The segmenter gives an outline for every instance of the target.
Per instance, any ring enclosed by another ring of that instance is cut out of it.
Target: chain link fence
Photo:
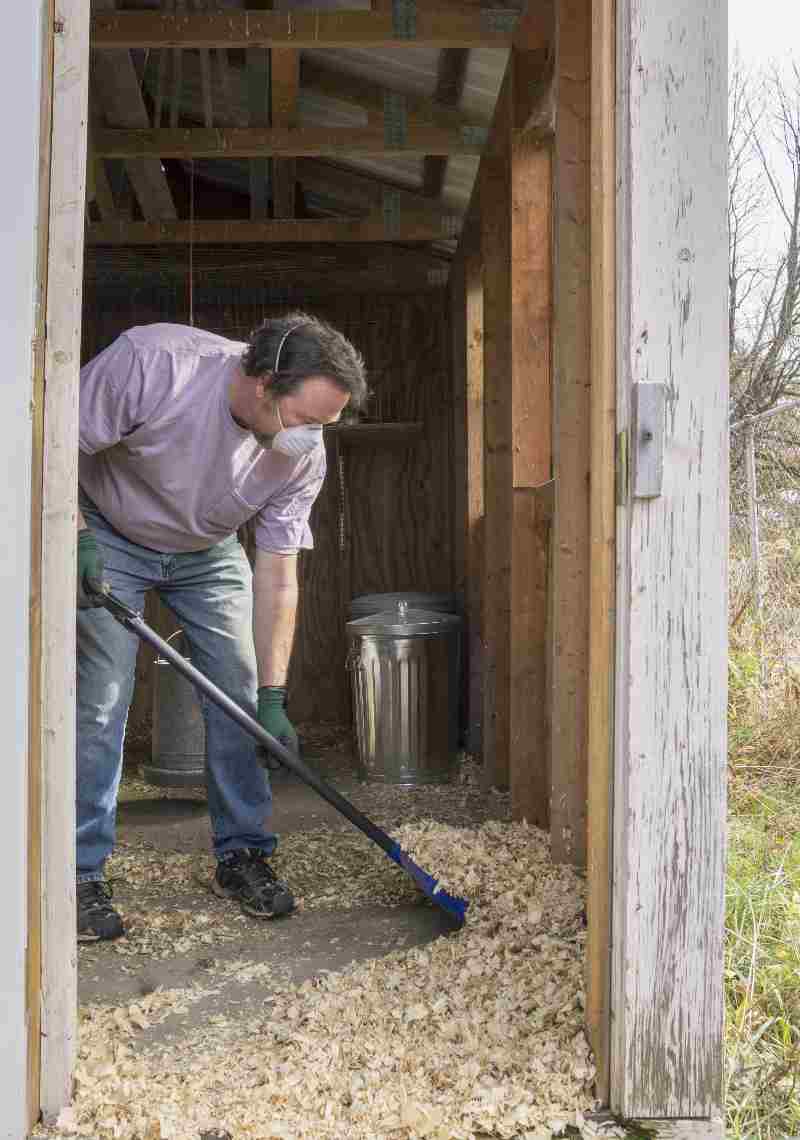
[[[764,707],[773,699],[800,698],[800,400],[794,400],[759,416],[749,417],[731,426],[730,628],[732,691],[756,684]]]

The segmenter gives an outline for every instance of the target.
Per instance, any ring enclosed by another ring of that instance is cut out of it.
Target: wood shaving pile
[[[550,864],[546,835],[524,824],[491,822],[473,830],[429,823],[405,826],[397,836],[425,869],[442,875],[450,889],[471,899],[465,928],[428,945],[361,963],[339,973],[325,973],[299,986],[272,986],[257,1016],[212,1019],[204,1031],[175,1044],[137,1048],[128,1033],[118,1034],[115,1012],[92,1013],[82,1021],[76,1100],[59,1121],[59,1131],[113,1140],[194,1140],[205,1131],[258,1140],[416,1140],[468,1140],[480,1136],[541,1140],[579,1121],[592,1104],[593,1065],[583,1030],[583,887],[575,870]],[[136,1026],[128,1006],[127,1023]]]

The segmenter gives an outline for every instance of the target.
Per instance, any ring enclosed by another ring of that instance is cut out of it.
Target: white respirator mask
[[[299,459],[314,452],[323,443],[323,429],[321,424],[305,424],[288,428],[284,426],[277,401],[275,400],[275,409],[281,429],[267,443],[263,437],[258,440],[264,445],[268,445],[270,449],[294,459]],[[278,346],[273,372],[277,374],[282,349],[289,335],[306,322],[301,322],[290,327],[283,336]]]
[[[314,424],[286,428],[281,425],[281,430],[272,438],[271,449],[292,458],[298,459],[310,454],[322,444],[323,434],[322,425]],[[280,422],[280,413],[276,404],[276,409]]]

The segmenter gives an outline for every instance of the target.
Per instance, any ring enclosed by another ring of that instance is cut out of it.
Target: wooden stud
[[[271,53],[260,45],[246,48],[246,76],[249,128],[269,128],[270,123],[271,71]],[[269,164],[263,147],[256,147],[247,152],[246,157],[250,157],[249,168],[250,192],[250,218],[254,221],[262,221],[268,217]],[[259,7],[266,7],[269,0],[263,0]]]
[[[512,361],[511,356],[511,273],[510,146],[511,80],[508,69],[495,109],[491,151],[485,155],[480,168],[481,247],[483,264],[484,380],[484,497],[483,660],[483,749],[485,780],[491,785],[507,789],[509,781],[510,713],[510,658],[511,624],[510,599],[513,513]]]
[[[484,141],[465,137],[459,131],[422,124],[410,124],[405,141],[387,145],[382,122],[374,126],[349,128],[301,127],[198,128],[125,130],[97,129],[95,136],[96,152],[107,157],[128,158],[156,157],[161,158],[216,157],[311,156],[315,155],[341,158],[346,155],[397,153],[481,155]]]
[[[554,427],[553,450],[556,502],[553,529],[553,657],[551,675],[552,722],[551,791],[551,844],[554,861],[586,864],[587,739],[589,586],[590,361],[589,228],[589,91],[591,23],[590,0],[558,0],[559,33],[556,66],[558,101],[558,128],[554,153],[554,244],[556,269],[554,283]]]
[[[326,48],[395,48],[404,46],[450,48],[510,48],[511,32],[496,30],[478,7],[433,5],[416,0],[416,34],[413,40],[399,38],[395,33],[391,8],[373,11],[348,10],[332,11],[321,10],[257,11],[230,10],[182,14],[144,11],[98,12],[92,16],[92,46],[97,49],[156,48],[168,45],[184,48],[257,48],[292,47],[297,49]]]
[[[237,220],[203,220],[192,224],[188,221],[158,223],[125,221],[91,223],[87,228],[87,242],[91,245],[149,245],[187,243],[191,239],[194,244],[261,244],[277,242],[295,243],[376,242],[435,242],[454,235],[441,225],[426,218],[416,221],[412,217],[388,229],[382,221],[329,219],[311,220],[292,220],[288,219],[257,221]]]
[[[511,338],[514,515],[511,582],[510,747],[510,783],[512,814],[546,828],[550,814],[547,695],[548,578],[550,522],[553,492],[551,480],[552,436],[551,426],[552,230],[552,167],[550,150],[538,147],[528,136],[515,136],[511,151],[512,285]],[[520,80],[517,68],[520,53],[514,51],[514,88]]]
[[[467,746],[475,756],[482,752],[483,692],[483,655],[482,596],[484,561],[484,418],[483,279],[480,246],[473,239],[464,250],[464,278],[466,317],[466,407],[465,411],[467,492],[466,499],[466,604],[468,627],[468,659],[469,669]]]
[[[78,395],[81,330],[81,298],[89,57],[89,7],[78,0],[64,0],[60,9],[64,25],[54,44],[52,140],[46,321],[41,606],[42,633],[43,895],[42,1043],[41,1106],[46,1117],[54,1116],[70,1101],[77,1044],[77,962],[75,902],[75,752],[76,554]]]
[[[469,51],[465,49],[445,49],[440,54],[438,75],[434,98],[436,104],[457,108],[462,98],[469,57]],[[446,176],[447,164],[447,157],[428,155],[425,159],[423,170],[423,193],[428,197],[437,198],[441,196]]]
[[[300,60],[299,52],[292,49],[273,49],[271,55],[271,121],[273,127],[295,129],[297,117],[297,103],[299,88]],[[272,184],[273,218],[293,218],[295,213],[295,202],[297,166],[295,159],[273,159]]]
[[[615,136],[615,0],[592,0],[591,149],[591,441],[590,523],[591,561],[589,627],[586,1004],[587,1027],[597,1069],[597,1095],[602,1104],[608,1102],[610,1010],[610,961],[611,927],[610,902],[611,862],[610,837],[613,740],[614,615],[616,582],[615,551],[616,301]]]

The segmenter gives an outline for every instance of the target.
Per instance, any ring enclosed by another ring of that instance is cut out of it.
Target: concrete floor
[[[336,905],[337,870],[331,871],[332,897],[291,917],[264,922],[244,916],[236,905],[211,894],[210,828],[203,793],[153,789],[128,777],[121,791],[118,818],[118,846],[122,867],[109,864],[115,901],[129,926],[130,935],[116,943],[82,945],[79,949],[79,993],[81,1003],[127,1004],[156,989],[199,987],[208,992],[183,1012],[144,1032],[142,1043],[182,1038],[215,1014],[231,1015],[269,1001],[271,986],[303,981],[318,974],[447,935],[451,928],[443,914],[422,899],[380,905],[364,899],[348,910]],[[403,790],[359,783],[350,755],[339,753],[308,758],[340,791],[388,830],[416,818],[432,818],[462,826],[505,814],[501,798],[483,796],[474,784]],[[296,778],[283,771],[272,776],[274,800],[273,826],[284,844],[300,854],[313,837],[318,852],[321,831],[335,832],[347,843],[353,826]],[[279,871],[295,889],[291,855]]]

